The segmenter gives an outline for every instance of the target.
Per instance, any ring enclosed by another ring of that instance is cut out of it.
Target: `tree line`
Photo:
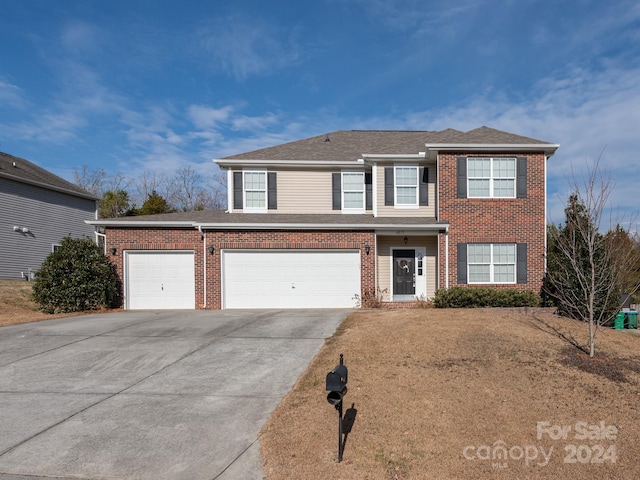
[[[172,175],[152,173],[147,171],[134,178],[119,174],[108,174],[103,168],[93,169],[84,166],[74,170],[74,183],[99,198],[98,207],[99,218],[115,218],[127,216],[222,209],[226,207],[227,186],[226,176],[223,171],[207,177],[198,173],[190,166],[181,167]]]

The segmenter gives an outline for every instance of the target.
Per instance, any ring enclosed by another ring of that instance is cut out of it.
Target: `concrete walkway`
[[[211,480],[262,479],[262,471],[257,436],[263,424],[324,343],[349,312],[333,310],[127,312],[85,316],[0,328],[0,480],[73,479],[166,479]]]

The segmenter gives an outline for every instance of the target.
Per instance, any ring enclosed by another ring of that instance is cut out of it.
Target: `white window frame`
[[[467,278],[469,284],[517,284],[517,244],[513,243],[476,243],[467,245]],[[471,265],[488,265],[483,262],[471,262],[471,253],[470,251],[473,246],[490,246],[489,275],[489,281],[472,281]],[[495,258],[495,247],[499,246],[511,246],[513,249],[513,262],[505,263],[498,263]],[[496,281],[495,267],[499,265],[513,265],[513,281]]]
[[[248,213],[265,212],[267,211],[268,203],[268,177],[266,169],[247,169],[243,171],[243,211]],[[248,189],[247,187],[246,174],[255,174],[258,173],[264,175],[264,189]],[[251,192],[264,192],[264,205],[257,207],[248,207],[247,194]]]
[[[467,198],[516,198],[517,178],[517,159],[514,157],[467,157]],[[488,177],[484,176],[472,177],[468,168],[470,160],[488,160],[490,163],[490,172]],[[513,177],[497,177],[494,168],[494,163],[497,161],[504,161],[508,160],[513,162]],[[480,179],[489,180],[489,195],[487,196],[473,195],[470,181]],[[513,190],[511,195],[505,196],[497,196],[495,193],[495,183],[500,180],[513,180]]]
[[[366,194],[365,179],[365,173],[356,171],[341,171],[341,186],[342,184],[341,193],[341,199],[342,211],[346,213],[364,213],[365,211]],[[345,198],[345,193],[362,193],[362,204],[358,207],[345,207],[346,203]],[[361,189],[354,190],[356,189],[347,190],[345,187],[345,180],[344,182],[345,175],[349,176],[356,175],[361,177]]]
[[[419,176],[420,171],[418,165],[406,164],[402,165],[394,165],[394,207],[401,208],[419,208],[419,185],[420,181]],[[398,182],[398,174],[397,176],[398,169],[413,169],[415,172],[415,185],[411,185],[407,184],[399,185]],[[415,188],[415,203],[400,203],[398,199],[398,188]]]

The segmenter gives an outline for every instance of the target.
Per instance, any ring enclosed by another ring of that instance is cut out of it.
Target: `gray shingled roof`
[[[450,129],[439,131],[341,130],[275,146],[226,157],[220,160],[293,160],[334,161],[357,160],[364,154],[417,154],[425,151],[425,144],[457,144],[518,145],[548,145],[550,143],[482,126],[467,132]]]
[[[44,188],[61,192],[80,197],[97,200],[97,198],[76,185],[61,178],[23,158],[13,156],[0,151],[0,178],[6,178],[15,181],[38,186]]]
[[[184,212],[141,216],[123,217],[115,219],[104,219],[87,222],[95,225],[134,226],[147,223],[159,226],[178,226],[187,227],[197,225],[214,225],[225,226],[229,228],[245,226],[245,227],[261,225],[267,227],[272,224],[276,228],[283,225],[291,226],[296,225],[302,228],[317,228],[324,225],[338,228],[352,226],[357,229],[378,228],[385,226],[396,226],[401,225],[415,227],[435,227],[440,226],[444,229],[448,224],[444,222],[438,222],[435,218],[415,217],[374,217],[369,214],[268,214],[228,213],[223,210]]]

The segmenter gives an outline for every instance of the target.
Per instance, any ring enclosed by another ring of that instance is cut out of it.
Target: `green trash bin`
[[[616,316],[614,322],[614,329],[617,330],[622,330],[624,329],[625,317],[625,313],[623,312],[619,312]]]
[[[628,311],[630,312],[625,312],[625,328],[632,329],[637,329],[638,327],[638,312],[636,311]]]

